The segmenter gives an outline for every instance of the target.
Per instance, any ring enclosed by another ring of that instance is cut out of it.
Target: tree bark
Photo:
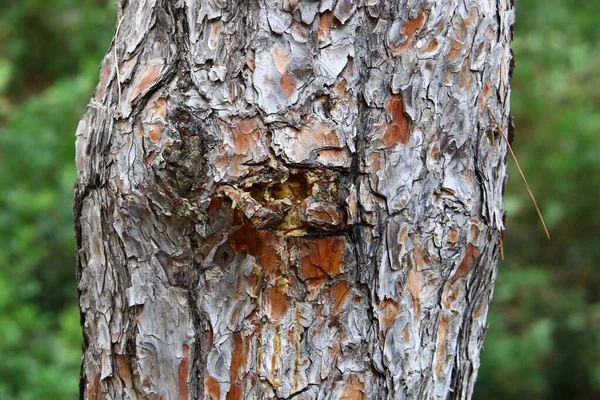
[[[80,396],[85,399],[251,399],[273,398],[318,399],[469,399],[473,393],[502,234],[507,145],[499,131],[508,131],[509,107],[510,43],[514,13],[510,0],[270,0],[120,0],[117,35],[101,66],[100,82],[76,133],[78,175],[74,208],[78,254],[78,286],[84,339]]]

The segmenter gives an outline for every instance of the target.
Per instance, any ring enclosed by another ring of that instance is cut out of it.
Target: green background
[[[517,128],[513,145],[545,217],[552,236],[550,243],[545,237],[531,203],[511,160],[506,202],[509,213],[505,238],[505,262],[501,261],[475,399],[600,399],[600,277],[597,264],[600,252],[600,0],[518,0],[514,46],[516,65],[513,81],[512,106]],[[0,3],[0,399],[77,399],[81,344],[76,295],[74,248],[72,228],[72,187],[75,176],[74,155],[74,132],[97,81],[100,60],[108,48],[116,23],[112,0],[23,0]]]

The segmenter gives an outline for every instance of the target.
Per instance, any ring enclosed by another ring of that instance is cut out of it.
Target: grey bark
[[[120,28],[101,66],[100,82],[76,133],[77,167],[75,209],[80,305],[84,339],[80,396],[85,399],[239,399],[285,398],[306,399],[469,399],[473,393],[503,227],[503,192],[506,179],[506,144],[499,132],[508,130],[513,6],[508,0],[178,0],[120,1]]]

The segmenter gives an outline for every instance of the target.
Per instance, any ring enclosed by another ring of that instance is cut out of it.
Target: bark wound
[[[301,236],[309,234],[324,233],[330,234],[347,228],[346,213],[340,203],[337,186],[340,174],[329,170],[315,170],[305,171],[292,169],[289,174],[278,182],[268,181],[256,181],[256,177],[252,177],[246,181],[232,186],[224,186],[220,191],[224,197],[230,200],[234,209],[240,210],[256,229],[268,230],[282,236]]]

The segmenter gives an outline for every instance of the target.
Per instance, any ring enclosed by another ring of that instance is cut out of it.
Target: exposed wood
[[[508,130],[510,41],[514,7],[506,0],[389,1],[383,0],[144,0],[119,3],[121,22],[114,41],[103,62],[99,85],[77,130],[77,179],[75,205],[80,302],[84,339],[80,396],[85,399],[258,399],[262,398],[329,399],[469,399],[473,393],[503,228],[507,143],[496,135]]]

